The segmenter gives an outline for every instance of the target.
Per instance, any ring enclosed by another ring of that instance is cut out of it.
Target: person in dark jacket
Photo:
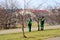
[[[41,30],[44,30],[44,23],[45,19],[43,15],[40,20],[40,25],[41,23],[40,27],[41,25]]]
[[[32,21],[31,17],[28,22],[28,27],[30,33],[31,31]]]

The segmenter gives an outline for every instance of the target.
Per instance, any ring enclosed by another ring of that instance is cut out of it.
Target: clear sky
[[[13,2],[16,2],[18,8],[25,8],[23,7],[28,8],[34,8],[37,9],[35,8],[39,9],[43,9],[49,6],[55,7],[55,6],[60,5],[60,0],[13,0]],[[4,5],[5,4],[5,0],[0,0],[0,5],[3,4]],[[40,4],[41,6],[39,6]],[[56,4],[57,2],[57,5]],[[59,4],[58,5],[58,3],[59,3]],[[25,5],[24,6],[24,4],[25,4]],[[41,4],[42,4],[43,5],[41,5]]]

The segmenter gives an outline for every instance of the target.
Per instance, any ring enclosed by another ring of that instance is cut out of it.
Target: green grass
[[[39,31],[27,32],[24,34],[28,37],[27,38],[23,38],[23,37],[22,33],[16,33],[8,34],[4,34],[0,35],[0,40],[43,40],[47,38],[54,37],[59,37],[60,35],[60,29],[55,29],[53,30],[49,30]]]

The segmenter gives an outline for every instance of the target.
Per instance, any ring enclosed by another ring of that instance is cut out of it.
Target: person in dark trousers
[[[31,31],[32,21],[31,17],[28,22],[28,27],[30,33]]]
[[[41,30],[44,30],[44,23],[45,19],[43,15],[40,20],[40,25],[41,23],[40,27],[41,25]]]

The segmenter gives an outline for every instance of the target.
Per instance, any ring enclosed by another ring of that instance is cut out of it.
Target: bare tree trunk
[[[38,31],[40,31],[39,21],[37,22],[38,26]]]
[[[22,15],[22,25],[23,37],[26,38],[28,37],[25,36],[24,27],[24,20]]]

